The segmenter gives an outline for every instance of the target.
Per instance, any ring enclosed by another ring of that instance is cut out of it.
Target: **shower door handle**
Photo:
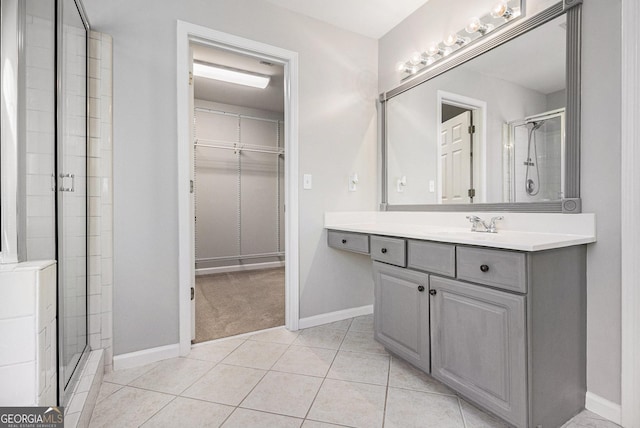
[[[61,178],[61,182],[60,191],[63,192],[75,192],[75,175],[70,173],[62,173],[58,176]],[[71,178],[71,187],[65,187],[65,178]]]

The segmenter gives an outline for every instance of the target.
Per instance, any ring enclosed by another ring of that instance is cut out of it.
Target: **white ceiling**
[[[271,3],[350,31],[376,39],[380,38],[429,0],[265,0]]]

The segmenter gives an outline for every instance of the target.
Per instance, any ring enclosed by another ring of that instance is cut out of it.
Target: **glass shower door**
[[[67,397],[66,391],[72,389],[74,374],[87,347],[87,161],[87,30],[74,0],[59,0],[58,9],[60,18],[58,32],[58,127],[57,160],[58,270],[59,365],[60,405],[66,405]]]

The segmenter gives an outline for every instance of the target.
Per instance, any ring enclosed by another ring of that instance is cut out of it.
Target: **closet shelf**
[[[199,139],[194,142],[194,147],[210,148],[217,149],[231,150],[242,153],[242,151],[264,153],[283,155],[284,156],[285,152],[283,148],[279,148],[247,144],[234,143],[218,140],[213,140]]]

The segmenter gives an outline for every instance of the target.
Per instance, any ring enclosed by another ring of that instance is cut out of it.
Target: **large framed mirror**
[[[565,0],[532,17],[514,24],[480,44],[460,52],[444,64],[436,66],[380,96],[382,161],[381,210],[464,211],[580,212],[579,174],[581,1]]]

